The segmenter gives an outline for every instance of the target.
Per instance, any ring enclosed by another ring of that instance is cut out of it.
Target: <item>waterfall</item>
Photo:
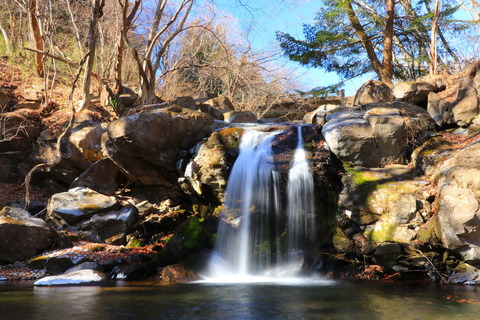
[[[303,259],[302,246],[313,244],[310,233],[315,233],[315,223],[313,193],[313,179],[309,169],[300,128],[298,127],[298,141],[288,175],[288,185],[282,186],[280,173],[275,170],[275,164],[271,144],[278,132],[267,133],[250,130],[244,131],[239,148],[239,155],[232,168],[227,187],[221,220],[219,225],[214,253],[210,266],[210,277],[226,277],[231,276],[240,277],[272,274],[272,270],[280,270],[285,266],[294,264],[299,268]],[[282,201],[282,193],[287,201]]]
[[[304,147],[301,127],[297,127],[298,137],[297,146],[295,150],[291,168],[288,176],[287,195],[288,199],[287,208],[288,226],[287,230],[288,238],[288,248],[287,263],[291,265],[298,261],[300,264],[303,259],[304,255],[302,248],[310,248],[314,245],[316,238],[316,230],[313,177],[308,164],[307,156]]]

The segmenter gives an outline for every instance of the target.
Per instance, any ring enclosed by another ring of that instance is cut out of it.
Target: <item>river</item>
[[[438,285],[426,283],[398,283],[354,281],[334,281],[307,279],[307,280],[276,283],[244,283],[230,284],[208,283],[172,284],[148,283],[117,283],[111,286],[63,287],[33,287],[32,282],[0,282],[0,319],[9,320],[26,319],[35,320],[39,319],[60,320],[93,319],[99,320],[122,319],[254,319],[365,319],[371,320],[380,319],[480,319],[480,291],[472,286]]]

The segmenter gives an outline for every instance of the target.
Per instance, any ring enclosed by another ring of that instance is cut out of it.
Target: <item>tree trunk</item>
[[[44,45],[43,38],[38,19],[37,18],[37,0],[30,0],[28,10],[29,23],[34,47],[40,52],[44,52]],[[37,52],[35,55],[35,61],[37,74],[41,77],[45,76],[44,75],[44,67],[43,54]]]
[[[390,63],[390,65],[386,66],[382,64],[376,54],[374,45],[372,43],[364,28],[358,19],[351,2],[349,0],[346,9],[350,22],[367,53],[367,55],[374,70],[381,81],[389,85],[392,85],[392,73],[391,69],[392,55],[392,34],[389,36],[385,35],[384,45],[386,44],[390,46],[388,50],[391,52],[386,52],[384,47],[384,62]],[[386,0],[387,8],[387,23],[390,23],[390,19],[393,19],[394,10],[389,13],[388,10],[390,2],[394,4],[394,0]],[[389,31],[393,32],[393,20],[391,21],[392,25]],[[388,56],[385,58],[385,53]],[[389,38],[389,41],[386,39]]]
[[[437,73],[437,40],[438,23],[440,8],[440,0],[436,0],[435,5],[433,16],[431,33],[430,54],[430,74],[432,75],[436,75]]]
[[[10,55],[12,53],[11,50],[11,45],[10,40],[8,36],[8,34],[6,30],[3,26],[4,25],[0,24],[0,31],[1,31],[4,38],[5,43],[6,47],[7,54]]]
[[[90,90],[91,78],[95,57],[96,41],[98,30],[98,22],[100,18],[103,14],[103,8],[105,4],[105,0],[92,0],[92,19],[90,23],[88,47],[89,51],[86,63],[86,69],[84,75],[83,86],[82,91],[83,99],[77,111],[81,111],[89,106],[91,101],[91,95]]]
[[[394,22],[395,4],[395,0],[386,0],[386,15],[385,30],[384,32],[385,36],[384,41],[382,70],[382,74],[380,78],[382,81],[388,84],[392,84],[393,66],[392,67],[393,57],[393,48]]]
[[[141,0],[136,0],[130,14],[127,15],[128,12],[129,0],[125,0],[123,4],[121,0],[119,0],[119,3],[122,8],[122,25],[119,36],[117,42],[117,58],[115,68],[115,86],[113,92],[118,95],[122,90],[123,87],[122,82],[123,56],[125,49],[125,43],[124,38],[128,36],[128,32],[132,26],[133,20],[138,10],[141,3]]]

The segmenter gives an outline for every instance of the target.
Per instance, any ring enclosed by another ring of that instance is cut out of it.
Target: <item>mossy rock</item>
[[[421,225],[417,234],[417,240],[423,243],[436,244],[440,244],[441,242],[441,237],[439,233],[438,225],[438,221],[436,217],[437,216],[434,216],[423,225],[422,226]]]
[[[337,252],[342,253],[352,252],[353,250],[354,243],[345,233],[341,228],[337,227],[336,227],[332,238],[332,242],[334,247]]]
[[[237,127],[228,127],[230,128],[225,128],[218,131],[217,133],[220,141],[225,149],[237,149],[239,146],[240,140],[244,132],[244,129]]]
[[[181,225],[176,231],[171,239],[167,242],[165,246],[158,254],[154,256],[154,260],[158,265],[163,266],[179,262],[194,253],[206,248],[212,248],[215,237],[210,230],[210,221],[202,218],[195,217],[191,217]]]
[[[396,229],[399,226],[388,221],[383,220],[377,222],[373,227],[369,229],[365,232],[365,236],[371,241],[375,243],[381,243],[385,242],[394,241],[394,236]]]

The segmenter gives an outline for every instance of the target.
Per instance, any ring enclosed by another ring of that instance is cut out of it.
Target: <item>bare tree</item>
[[[98,23],[103,14],[103,9],[105,4],[105,0],[92,0],[92,18],[90,24],[89,34],[88,49],[87,57],[82,90],[82,94],[83,98],[81,102],[77,111],[80,111],[86,108],[90,105],[91,99],[90,87],[93,68],[94,63],[98,29]]]
[[[39,52],[44,52],[44,42],[41,28],[40,23],[38,17],[38,4],[37,0],[29,0],[28,7],[28,13],[30,29],[34,47],[39,51],[35,53],[35,61],[37,74],[41,77],[45,76],[44,75],[44,67],[43,54]]]
[[[171,42],[182,32],[188,29],[185,25],[195,0],[182,0],[171,17],[166,19],[165,11],[168,0],[159,0],[156,5],[154,18],[150,28],[143,55],[141,55],[139,50],[129,41],[128,37],[124,37],[124,39],[132,50],[134,58],[135,58],[140,76],[140,97],[142,103],[152,103],[156,98],[155,92],[156,86],[156,72],[159,68],[160,62],[166,52]],[[155,59],[151,58],[155,49]],[[165,24],[160,28],[162,22]]]
[[[117,57],[115,67],[115,86],[113,91],[116,95],[121,92],[123,86],[122,81],[123,57],[125,49],[125,42],[124,40],[127,36],[128,32],[131,28],[133,24],[133,21],[141,4],[141,0],[135,0],[135,1],[131,10],[128,14],[129,0],[118,0],[118,4],[119,4],[121,8],[122,20],[122,25],[120,29],[119,36],[117,42]]]

